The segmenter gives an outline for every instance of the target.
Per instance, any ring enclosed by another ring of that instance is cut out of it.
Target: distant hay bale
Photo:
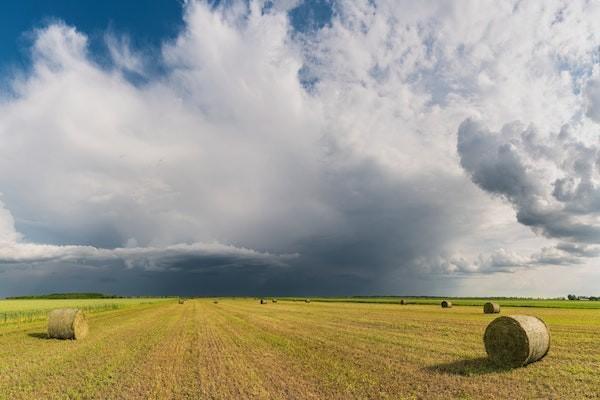
[[[217,304],[220,303],[216,300],[212,302],[215,304]]]
[[[484,343],[486,351],[491,361],[498,365],[510,367],[516,367],[523,366],[541,359],[548,353],[550,346],[550,333],[545,323],[537,317],[520,315],[498,317],[487,326],[484,336]]]
[[[57,309],[50,312],[48,318],[48,335],[50,338],[65,339],[75,339],[75,340],[84,338],[88,332],[88,327],[85,316],[80,309],[65,308],[63,309]]]
[[[305,298],[305,303],[310,303],[311,301],[311,300],[307,298],[306,300]]]
[[[180,304],[184,304],[185,302],[185,300],[180,298],[179,297],[178,303]]]
[[[441,307],[444,308],[452,308],[452,303],[449,301],[445,300],[441,302]]]
[[[404,305],[405,304],[405,300],[403,299],[401,299],[400,302],[401,305]]]
[[[263,299],[261,299],[260,302],[260,304],[267,304],[267,300]]]
[[[272,299],[273,304],[274,303],[277,303],[277,299]]]
[[[485,314],[501,313],[500,312],[500,305],[497,303],[488,302],[484,304],[483,310]]]

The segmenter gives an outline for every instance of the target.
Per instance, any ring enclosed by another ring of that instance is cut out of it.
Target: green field
[[[90,334],[79,342],[46,339],[44,320],[0,325],[0,399],[304,399],[572,399],[595,398],[600,391],[600,311],[585,308],[503,307],[502,314],[527,314],[539,316],[548,324],[552,335],[551,351],[543,360],[520,369],[499,369],[487,361],[482,342],[483,331],[495,315],[484,315],[479,306],[458,306],[443,310],[437,305],[313,301],[309,303],[282,300],[262,305],[255,299],[221,299],[215,305],[211,299],[190,300],[181,305],[175,300],[131,300],[119,308],[89,313]],[[27,300],[16,300],[12,303],[0,302],[0,310],[33,310],[37,305]]]
[[[74,307],[82,310],[89,314],[111,310],[148,303],[154,303],[163,301],[167,301],[170,299],[134,298],[119,298],[117,299],[78,299],[28,300],[0,300],[0,325],[34,321],[45,319],[49,311],[56,308]]]

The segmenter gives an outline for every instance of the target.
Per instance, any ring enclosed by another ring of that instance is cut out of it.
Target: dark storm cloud
[[[320,269],[321,274],[333,276],[337,274],[363,282],[365,286],[382,287],[393,272],[419,272],[419,260],[430,259],[446,246],[450,238],[464,226],[466,210],[463,194],[455,189],[464,183],[446,176],[443,180],[436,176],[418,175],[408,179],[391,174],[373,161],[362,161],[338,171],[331,176],[327,194],[331,207],[339,213],[338,222],[326,228],[317,235],[304,239],[296,248],[308,270]],[[411,281],[400,283],[400,289],[410,288]],[[445,198],[437,197],[435,193],[445,193]],[[454,207],[445,207],[451,203]]]
[[[17,244],[0,251],[0,261],[14,265],[28,266],[15,271],[37,270],[49,275],[48,285],[61,278],[65,287],[68,281],[81,290],[91,288],[94,280],[112,277],[121,285],[132,275],[138,274],[146,289],[153,288],[156,294],[182,293],[193,294],[234,294],[247,295],[264,293],[277,294],[370,294],[385,290],[393,292],[414,290],[415,282],[420,280],[420,262],[436,255],[463,222],[455,213],[459,209],[442,207],[447,202],[462,204],[462,194],[451,189],[462,182],[451,180],[441,181],[435,176],[422,176],[406,179],[394,176],[372,160],[361,160],[327,171],[323,195],[329,207],[336,210],[335,221],[316,233],[289,245],[287,254],[272,254],[217,244],[174,245],[163,248],[131,248],[99,249],[88,246],[49,246],[39,255],[35,255],[35,245]],[[448,194],[444,199],[431,195],[439,190]],[[395,274],[402,277],[391,286],[389,281]],[[437,283],[432,280],[427,286],[433,291]],[[77,265],[86,267],[72,276]],[[64,269],[58,262],[63,262],[72,266]],[[302,223],[292,220],[288,223]]]
[[[600,80],[591,80],[587,85],[585,91],[588,103],[587,106],[587,116],[596,122],[600,122]]]

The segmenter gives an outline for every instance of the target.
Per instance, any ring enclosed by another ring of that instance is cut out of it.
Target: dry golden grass
[[[405,305],[289,302],[261,306],[256,300],[222,299],[217,305],[210,300],[191,300],[180,306],[177,302],[150,304],[91,315],[89,319],[90,334],[81,341],[46,340],[44,322],[36,322],[0,328],[0,399],[63,398],[101,399],[353,399],[532,399],[595,398],[600,391],[600,342],[596,338],[600,327],[600,312],[589,310],[503,308],[504,314],[535,314],[544,319],[552,332],[552,346],[549,355],[541,361],[516,370],[497,369],[486,361],[482,338],[486,325],[496,316],[482,314],[480,307],[455,307],[447,311],[432,305]]]

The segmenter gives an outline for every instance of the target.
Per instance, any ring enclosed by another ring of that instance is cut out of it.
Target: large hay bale
[[[405,304],[405,300],[403,299],[401,299],[400,302],[401,305],[404,305]]]
[[[445,300],[441,302],[441,307],[444,308],[452,308],[452,303],[449,301]]]
[[[486,351],[490,359],[495,363],[502,366],[515,367],[523,366],[541,359],[548,353],[550,346],[550,333],[545,323],[540,319],[534,316],[516,315],[499,317],[492,321],[487,327],[484,336],[484,343]]]
[[[274,303],[277,303],[277,299],[272,299],[273,304]]]
[[[500,305],[497,303],[488,302],[484,304],[483,309],[484,313],[487,314],[500,313]]]
[[[184,304],[185,300],[180,298],[179,297],[178,303],[180,304]]]
[[[63,309],[57,309],[50,312],[48,318],[48,335],[51,338],[66,339],[81,339],[87,335],[88,331],[88,326],[83,312],[79,309],[65,308]]]
[[[267,304],[267,300],[263,299],[261,299],[260,302],[260,304]]]
[[[311,301],[311,300],[307,298],[306,300],[305,298],[305,303],[310,303]]]

